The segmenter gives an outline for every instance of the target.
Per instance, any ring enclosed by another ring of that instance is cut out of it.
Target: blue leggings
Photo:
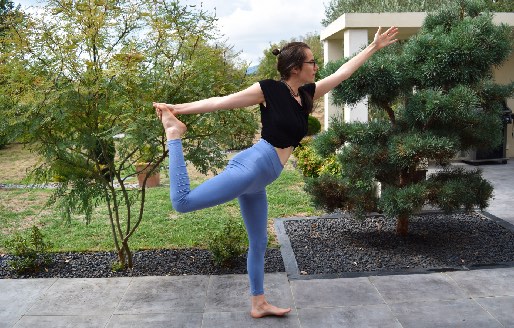
[[[247,270],[249,275],[251,295],[255,296],[264,294],[263,282],[264,278],[264,258],[267,245],[267,222],[268,208],[265,187],[276,179],[280,174],[283,168],[275,148],[263,139],[251,147],[241,152],[232,158],[223,172],[191,190],[183,152],[181,139],[168,140],[169,158],[170,195],[173,207],[176,211],[181,213],[193,211],[222,204],[238,197],[241,212],[249,238],[249,249],[247,259]]]

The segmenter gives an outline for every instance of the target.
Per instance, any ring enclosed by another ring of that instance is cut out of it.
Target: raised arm
[[[165,104],[173,113],[174,115],[183,114],[195,114],[211,112],[219,110],[239,108],[251,106],[264,102],[264,96],[259,83],[254,83],[253,85],[241,91],[222,97],[213,97],[189,103],[177,104]]]
[[[381,34],[381,26],[376,33],[373,42],[347,62],[341,66],[338,70],[329,76],[317,82],[316,83],[316,88],[314,96],[314,99],[318,99],[334,88],[342,82],[347,79],[368,59],[377,51],[384,47],[389,45],[397,41],[396,37],[398,33],[398,27],[391,27],[385,32]]]

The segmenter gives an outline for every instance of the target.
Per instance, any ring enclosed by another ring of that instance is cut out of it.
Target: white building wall
[[[366,46],[368,45],[368,33],[367,29],[349,29],[344,32],[344,57],[350,57],[362,50]],[[344,121],[347,122],[368,122],[368,112],[367,97],[364,100],[356,104],[351,106],[345,104],[344,111]]]

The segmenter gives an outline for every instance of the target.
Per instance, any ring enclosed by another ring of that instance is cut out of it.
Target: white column
[[[324,63],[328,63],[330,61],[334,61],[340,59],[343,55],[343,40],[339,39],[327,39],[323,41],[324,43]],[[343,108],[340,107],[333,104],[332,97],[332,91],[324,95],[324,127],[326,131],[328,129],[331,118],[338,116],[342,116]]]
[[[344,32],[344,57],[350,57],[361,50],[365,46],[368,44],[368,34],[367,30],[363,29],[351,29]],[[345,122],[353,122],[357,121],[362,122],[368,122],[368,113],[367,96],[364,100],[352,106],[346,105],[344,107],[344,118]]]

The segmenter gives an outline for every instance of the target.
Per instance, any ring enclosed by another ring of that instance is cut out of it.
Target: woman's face
[[[318,67],[311,50],[309,49],[305,49],[305,59],[299,72],[299,78],[305,83],[311,83],[315,82],[315,77],[317,70],[318,72]]]

